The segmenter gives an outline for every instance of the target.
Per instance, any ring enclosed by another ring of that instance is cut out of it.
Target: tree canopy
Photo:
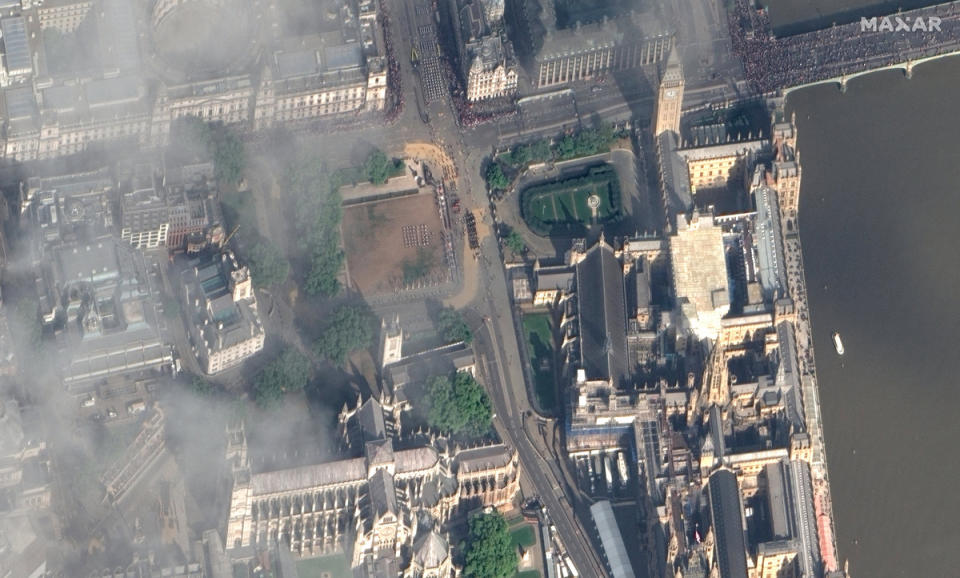
[[[214,129],[214,157],[215,173],[218,181],[233,184],[239,182],[242,177],[245,166],[245,152],[243,143],[234,131],[221,124]]]
[[[254,398],[257,404],[263,408],[271,407],[280,401],[285,393],[302,390],[310,378],[311,366],[310,360],[293,348],[289,346],[274,360],[265,366],[258,375],[254,384]]]
[[[382,184],[386,182],[390,175],[391,163],[383,151],[376,149],[370,153],[363,166],[364,175],[374,184]]]
[[[495,161],[489,164],[486,171],[486,179],[489,190],[504,190],[509,186],[510,182],[504,173],[499,163]]]
[[[329,297],[337,294],[340,288],[339,275],[344,259],[340,244],[340,223],[342,216],[341,199],[336,189],[336,179],[329,178],[320,159],[316,157],[302,157],[291,163],[285,181],[293,202],[291,209],[295,231],[301,240],[309,267],[305,280],[304,289],[308,294]]]
[[[437,328],[443,340],[447,343],[451,343],[464,342],[469,344],[472,340],[472,332],[461,314],[453,308],[445,308],[440,310],[437,316]]]
[[[506,238],[506,246],[515,254],[519,255],[523,253],[526,248],[526,244],[522,236],[516,230],[512,230]]]
[[[482,386],[468,372],[458,372],[451,378],[447,376],[436,376],[429,380],[426,386],[428,408],[427,413],[427,420],[430,425],[442,431],[471,436],[481,436],[489,430],[492,417],[492,410],[490,400]]]
[[[172,149],[177,157],[183,157],[184,162],[202,158],[212,158],[215,168],[215,176],[220,182],[236,184],[241,179],[245,166],[246,156],[243,142],[235,131],[220,122],[209,123],[198,117],[188,116],[177,119],[173,128],[171,141],[177,143],[177,149]]]
[[[499,512],[479,514],[471,519],[465,554],[465,576],[472,578],[508,578],[515,575],[518,565],[517,554],[513,546],[507,522]]]
[[[369,347],[373,339],[374,317],[367,308],[359,306],[344,305],[335,310],[320,337],[315,343],[315,350],[318,355],[338,365],[343,364],[352,352]]]
[[[282,284],[288,276],[290,268],[289,263],[280,250],[266,239],[262,239],[250,250],[247,259],[253,283],[258,287],[267,287]]]

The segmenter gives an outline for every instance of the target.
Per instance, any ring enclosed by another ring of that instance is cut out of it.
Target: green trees
[[[437,328],[443,340],[447,343],[451,343],[464,342],[469,344],[472,340],[472,332],[461,314],[453,308],[444,308],[439,311],[437,315]]]
[[[254,384],[254,399],[261,408],[268,408],[277,404],[286,392],[298,391],[303,389],[310,377],[311,367],[310,360],[293,348],[288,346],[276,359],[265,366],[258,375]]]
[[[318,355],[338,365],[343,364],[351,352],[369,347],[372,341],[374,326],[374,318],[368,309],[358,306],[344,305],[335,310],[321,336],[315,343],[315,350]]]
[[[493,160],[488,166],[486,172],[486,177],[487,185],[490,190],[504,190],[509,186],[510,182],[504,173],[499,163]]]
[[[479,514],[471,519],[465,554],[465,576],[472,578],[507,578],[515,575],[518,563],[516,553],[513,547],[507,522],[499,512]]]
[[[526,244],[522,236],[516,230],[512,230],[506,238],[505,241],[507,248],[517,255],[521,255],[526,249]]]
[[[291,197],[294,229],[302,242],[310,268],[306,275],[304,289],[308,294],[328,297],[338,294],[340,287],[338,276],[345,258],[340,247],[340,222],[342,217],[341,200],[336,190],[337,184],[329,178],[320,159],[315,157],[303,157],[290,164],[285,181]]]
[[[198,117],[188,116],[177,119],[172,129],[171,141],[177,143],[177,147],[174,151],[174,157],[189,157],[181,160],[196,161],[198,157],[214,160],[216,178],[221,182],[235,184],[242,178],[246,160],[245,149],[242,141],[234,130],[226,126],[222,122],[208,123]]]
[[[518,171],[524,170],[531,164],[542,162],[568,160],[609,151],[611,145],[618,136],[610,125],[603,124],[595,128],[585,128],[573,134],[569,134],[554,142],[547,139],[536,141],[532,143],[516,145],[513,149],[498,156],[499,161]],[[489,185],[491,168],[488,168],[487,180]]]
[[[221,182],[235,184],[242,178],[245,165],[245,152],[243,143],[235,132],[222,124],[217,122],[213,130],[213,154],[216,178]]]
[[[282,284],[286,279],[289,273],[289,263],[284,257],[283,253],[274,245],[265,239],[262,239],[250,250],[247,259],[253,283],[257,287],[267,287]]]
[[[491,404],[489,398],[481,385],[468,372],[457,372],[452,379],[447,376],[437,376],[428,381],[426,389],[428,407],[427,420],[430,425],[442,431],[471,436],[481,436],[489,430],[492,416]]]
[[[386,182],[389,176],[390,170],[390,162],[383,151],[375,148],[368,157],[363,166],[364,175],[374,184],[382,184]]]

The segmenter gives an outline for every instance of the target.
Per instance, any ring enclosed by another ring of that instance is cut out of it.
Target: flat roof
[[[26,31],[25,20],[22,16],[0,19],[0,30],[2,34],[6,59],[6,68],[8,73],[15,74],[19,71],[32,69],[30,50]]]
[[[275,55],[278,78],[285,79],[311,75],[320,72],[320,62],[318,54],[315,49],[286,52],[280,52]]]
[[[611,573],[614,578],[634,578],[635,575],[631,566],[623,540],[616,522],[612,507],[608,499],[593,504],[590,508],[593,519],[599,533],[603,549],[610,567]]]
[[[31,118],[36,115],[36,101],[31,87],[27,86],[22,87],[7,89],[4,93],[6,105],[6,117],[11,120]]]

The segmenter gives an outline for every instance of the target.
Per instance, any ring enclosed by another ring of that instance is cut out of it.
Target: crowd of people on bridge
[[[729,14],[729,29],[734,49],[743,64],[747,79],[756,91],[764,93],[868,70],[953,51],[960,48],[960,3],[947,4],[890,15],[894,31],[866,28],[859,21],[796,35],[777,38],[773,33],[767,9],[755,9],[753,0],[736,0],[734,8]],[[896,29],[900,21],[908,25],[921,18],[927,23],[932,16],[939,18],[939,30]]]

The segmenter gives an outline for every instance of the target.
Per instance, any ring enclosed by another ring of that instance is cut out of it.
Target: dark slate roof
[[[398,511],[396,492],[393,476],[385,469],[380,469],[369,479],[369,488],[371,503],[374,513],[374,518],[378,518],[387,513],[396,515]]]
[[[558,289],[566,291],[572,286],[574,275],[573,269],[564,266],[562,267],[543,267],[536,270],[536,276],[537,290],[544,291]]]
[[[716,540],[717,564],[722,578],[747,578],[746,544],[739,491],[736,476],[731,470],[719,469],[711,475],[708,483],[712,521]]]
[[[358,413],[359,422],[362,432],[364,441],[384,439],[386,433],[385,423],[381,404],[375,398],[369,398],[363,405]]]
[[[581,368],[585,370],[588,379],[613,379],[616,385],[627,377],[626,319],[625,288],[622,266],[615,256],[612,248],[602,241],[591,248],[581,262],[576,265],[577,287],[577,298],[579,311]]]

